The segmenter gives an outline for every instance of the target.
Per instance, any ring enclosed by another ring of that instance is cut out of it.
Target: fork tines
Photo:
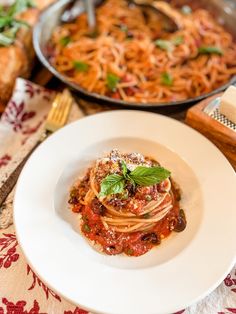
[[[66,123],[68,115],[69,114],[73,99],[68,89],[64,89],[62,93],[58,93],[55,98],[53,102],[52,107],[48,115],[45,126],[45,129],[50,132],[54,132],[60,128]]]

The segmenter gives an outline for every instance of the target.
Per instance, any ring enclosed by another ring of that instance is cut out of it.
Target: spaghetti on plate
[[[144,156],[138,153],[121,153],[117,150],[112,150],[108,155],[97,160],[94,164],[87,172],[85,176],[74,185],[70,193],[69,203],[71,204],[73,211],[80,214],[81,232],[87,238],[101,251],[111,255],[123,253],[132,256],[138,256],[145,253],[155,246],[160,244],[162,239],[168,236],[173,230],[178,232],[184,230],[186,223],[185,215],[179,204],[180,197],[180,193],[170,176],[170,172],[166,169],[160,166],[158,162],[153,159]]]

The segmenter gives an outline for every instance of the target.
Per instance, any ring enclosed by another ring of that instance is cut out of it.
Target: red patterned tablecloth
[[[44,313],[53,314],[84,314],[88,312],[67,301],[62,297],[47,287],[41,279],[30,268],[18,243],[12,221],[12,205],[13,191],[9,196],[4,206],[0,211],[0,314],[40,314]],[[24,80],[18,79],[13,97],[1,118],[0,125],[0,181],[4,179],[12,170],[17,163],[23,158],[34,144],[39,136],[54,94],[42,88]],[[186,308],[177,313],[192,314],[198,313],[203,314],[229,314],[236,313],[236,268],[235,266],[219,287],[203,300],[193,305],[187,309]],[[83,114],[74,103],[70,116],[69,122],[80,118]],[[171,294],[171,278],[167,278],[167,283],[170,287],[170,296]],[[210,271],[212,266],[206,265]]]

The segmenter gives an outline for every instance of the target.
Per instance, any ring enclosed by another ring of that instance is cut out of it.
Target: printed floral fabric
[[[14,230],[14,226],[13,225],[5,230],[1,230],[0,235],[0,314],[40,314],[45,313],[84,314],[87,312],[66,301],[60,296],[46,286],[37,276],[32,270],[27,263],[17,241]]]
[[[61,296],[54,291],[50,289],[46,285],[29,266],[19,245],[15,234],[14,225],[0,229],[0,314],[86,314],[88,312],[67,301]],[[16,85],[14,94],[0,120],[0,180],[10,171],[12,163],[17,162],[17,159],[22,151],[28,152],[30,147],[36,139],[42,127],[55,94],[52,92],[22,79],[18,79]],[[188,308],[180,310],[177,314],[229,314],[236,313],[236,268],[235,266],[218,288],[204,299]],[[80,118],[82,114],[75,105],[68,121],[71,121]],[[170,279],[170,295],[171,293],[171,277]],[[0,223],[2,213],[0,209]],[[8,211],[12,211],[11,206]]]
[[[16,153],[20,150],[22,145],[26,143],[30,136],[38,130],[44,121],[48,111],[49,105],[55,94],[43,88],[37,86],[27,81],[19,79],[16,82],[15,90],[12,98],[9,102],[4,113],[2,114],[0,122],[0,169],[8,164]]]

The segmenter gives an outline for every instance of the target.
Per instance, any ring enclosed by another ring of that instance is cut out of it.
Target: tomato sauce
[[[163,219],[156,223],[154,227],[148,231],[142,231],[127,233],[116,232],[110,228],[107,230],[103,225],[100,214],[94,212],[94,208],[92,206],[76,204],[71,208],[75,212],[80,212],[82,217],[81,230],[85,237],[92,241],[96,244],[100,245],[104,253],[112,255],[123,253],[130,256],[139,256],[144,254],[150,250],[155,246],[157,246],[161,243],[162,239],[166,238],[173,230],[177,231],[179,230],[175,230],[178,220],[180,212],[179,203],[176,198],[176,190],[173,194],[174,200],[174,206],[170,211]]]
[[[110,255],[119,254],[123,252],[129,255],[135,256],[139,256],[145,253],[151,249],[155,245],[146,241],[142,241],[142,236],[146,233],[142,232],[124,233],[115,232],[110,229],[106,230],[102,222],[99,214],[95,214],[90,206],[84,206],[81,212],[82,216],[82,224],[81,228],[82,232],[86,237],[92,241],[101,245],[105,253]]]

